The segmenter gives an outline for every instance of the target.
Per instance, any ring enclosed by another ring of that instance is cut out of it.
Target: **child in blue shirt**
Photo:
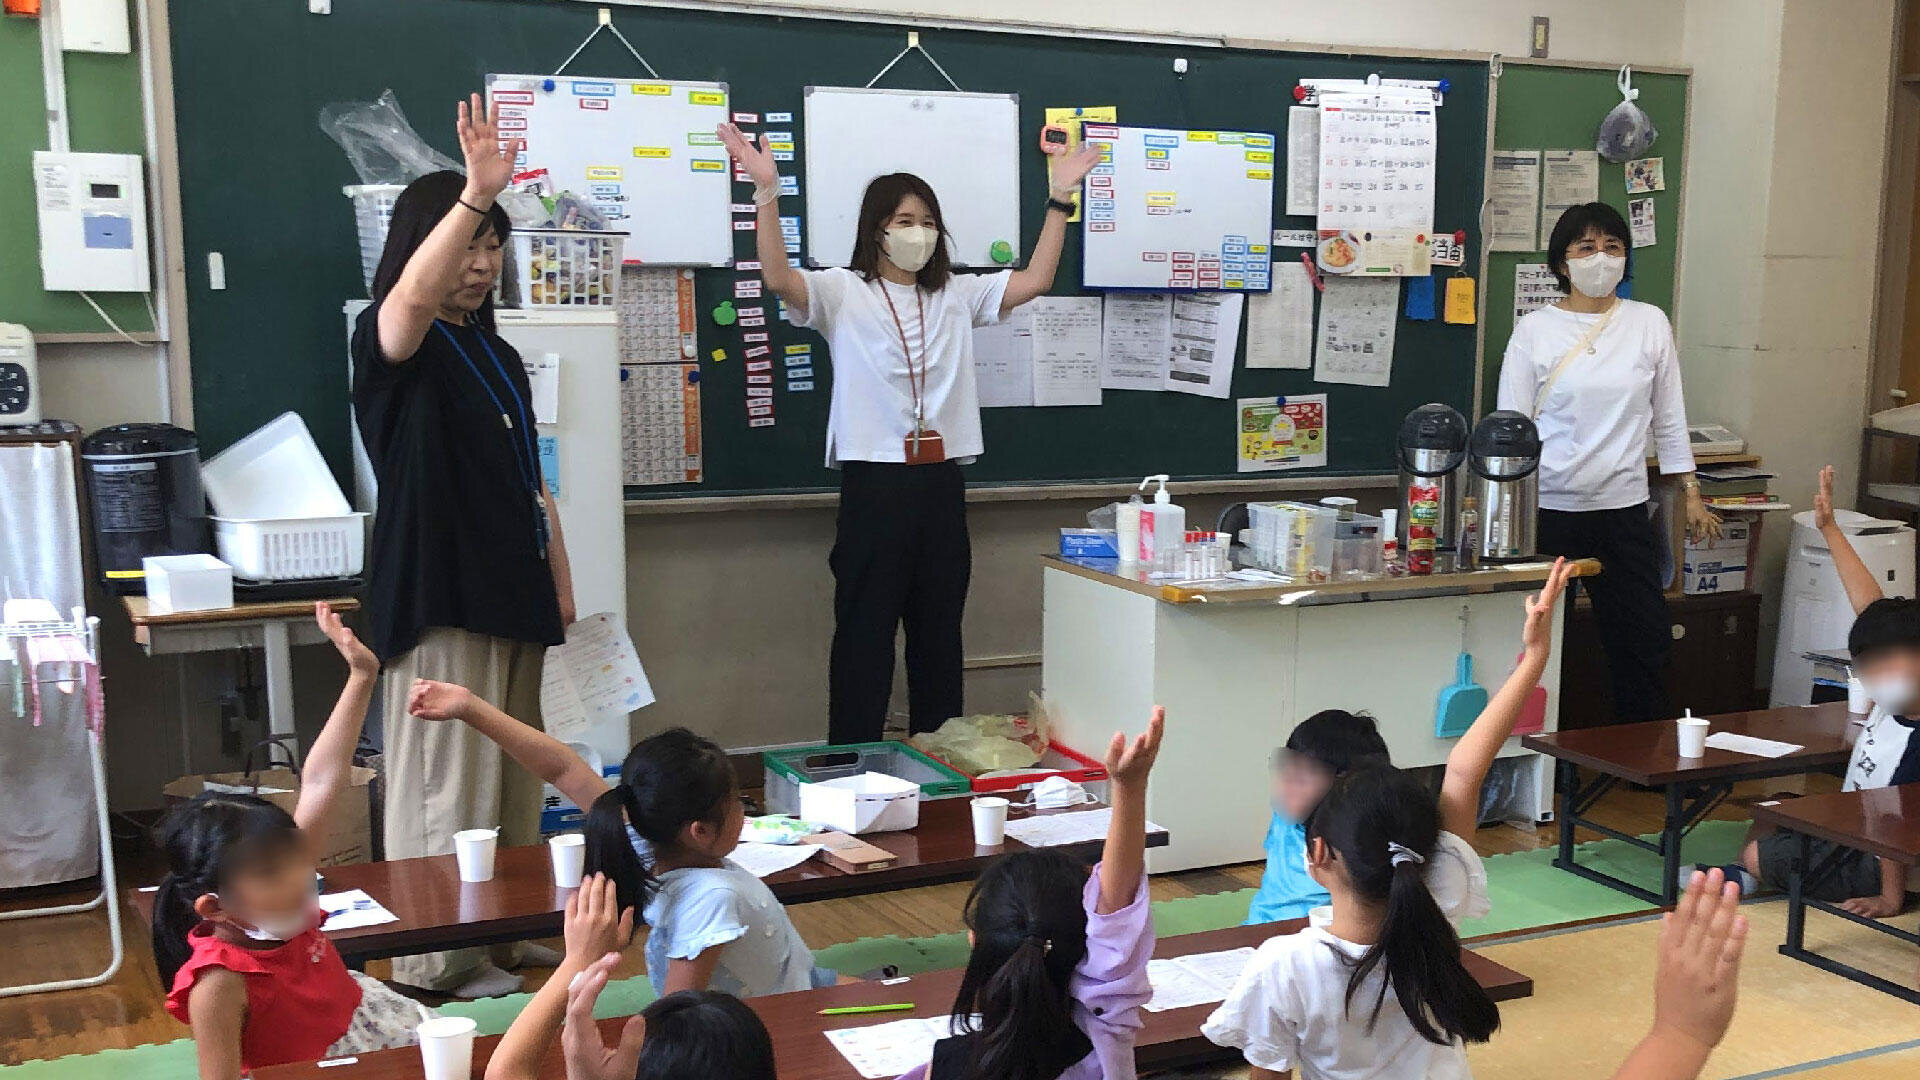
[[[1389,763],[1389,751],[1372,717],[1336,709],[1317,712],[1296,726],[1273,759],[1273,814],[1265,837],[1266,867],[1245,923],[1254,924],[1306,917],[1310,909],[1330,903],[1329,893],[1312,878],[1306,866],[1306,820],[1336,779],[1364,765]]]

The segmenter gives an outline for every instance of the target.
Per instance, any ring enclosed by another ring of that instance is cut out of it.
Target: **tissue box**
[[[1739,591],[1746,589],[1755,522],[1729,517],[1722,522],[1722,535],[1715,540],[1686,542],[1683,557],[1682,592],[1689,595],[1696,595]]]
[[[1061,528],[1059,554],[1064,557],[1099,558],[1119,558],[1117,532],[1087,528]]]
[[[918,825],[920,794],[919,785],[882,773],[868,772],[852,776],[801,785],[799,789],[799,817],[803,820],[827,826],[849,834],[864,834],[912,829]]]
[[[233,604],[232,571],[228,564],[208,554],[145,557],[142,561],[149,608],[154,615],[231,608]]]

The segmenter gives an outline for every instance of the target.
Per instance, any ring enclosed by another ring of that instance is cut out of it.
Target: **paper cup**
[[[417,1026],[416,1033],[423,1062],[424,1080],[471,1080],[473,1050],[477,1024],[471,1017],[443,1016],[425,1020]]]
[[[493,879],[497,836],[497,829],[470,829],[454,833],[455,851],[460,879],[464,882],[484,882]]]
[[[1864,715],[1870,712],[1872,708],[1872,701],[1859,677],[1850,673],[1848,679],[1848,713],[1855,715]]]
[[[974,838],[977,847],[997,847],[1003,845],[1009,802],[1004,797],[975,797],[971,803]]]
[[[1690,759],[1696,759],[1704,756],[1705,742],[1710,726],[1708,719],[1694,717],[1683,717],[1676,720],[1677,743],[1680,757]]]
[[[1333,917],[1333,910],[1331,905],[1320,905],[1310,909],[1307,915],[1310,926],[1314,928],[1324,928],[1330,925]]]
[[[585,850],[583,834],[567,833],[552,837],[548,842],[555,884],[562,888],[577,888],[583,880]]]

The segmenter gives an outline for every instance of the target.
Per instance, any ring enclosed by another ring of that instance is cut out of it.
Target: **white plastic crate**
[[[361,572],[364,560],[364,512],[345,515],[305,519],[241,519],[213,517],[216,543],[221,559],[233,567],[234,576],[260,582],[354,576]]]
[[[353,203],[365,285],[370,295],[374,275],[382,255],[395,201],[404,189],[404,185],[349,185],[341,190]]]
[[[571,230],[514,230],[510,235],[510,252],[502,275],[501,294],[509,306],[524,308],[590,307],[618,310],[624,233]]]

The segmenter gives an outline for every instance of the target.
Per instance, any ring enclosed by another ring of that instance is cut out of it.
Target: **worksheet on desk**
[[[950,1015],[908,1019],[873,1025],[825,1031],[825,1036],[851,1065],[867,1080],[889,1080],[930,1062],[935,1042],[953,1034]]]
[[[1153,992],[1152,999],[1144,1006],[1148,1011],[1156,1012],[1215,1003],[1224,1001],[1255,954],[1255,948],[1244,947],[1231,950],[1148,961],[1147,972]]]

